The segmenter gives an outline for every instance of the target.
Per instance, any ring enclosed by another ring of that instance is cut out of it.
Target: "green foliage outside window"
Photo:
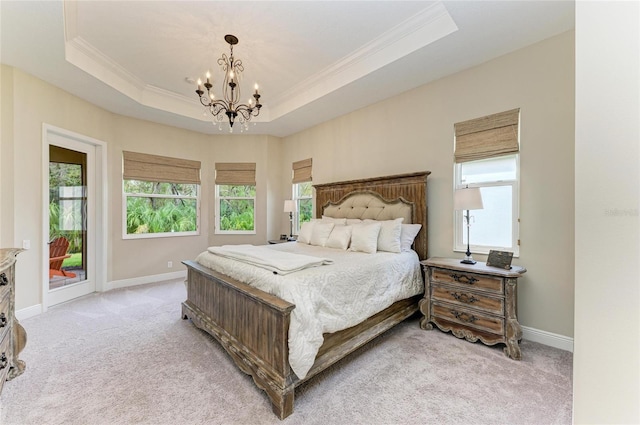
[[[129,180],[124,181],[124,190],[127,195],[127,207],[126,222],[127,234],[146,234],[192,232],[197,231],[197,184],[179,184],[163,182],[152,182]]]
[[[255,200],[256,190],[254,185],[218,185],[219,207],[219,230],[224,231],[255,231]]]
[[[71,164],[51,162],[49,164],[49,242],[57,237],[62,236],[66,238],[70,244],[68,253],[77,253],[82,251],[82,230],[66,230],[61,228],[60,222],[72,219],[63,214],[70,214],[74,211],[67,209],[61,211],[60,204],[60,187],[82,187],[82,166],[78,164]],[[66,267],[67,260],[63,263]]]
[[[298,231],[303,223],[311,220],[312,216],[312,182],[304,182],[300,183],[294,184],[294,191],[297,204],[297,227],[296,231]]]

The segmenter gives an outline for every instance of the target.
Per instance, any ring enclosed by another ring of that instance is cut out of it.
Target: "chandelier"
[[[206,73],[206,82],[203,84],[202,79],[197,80],[197,93],[201,103],[205,108],[209,112],[214,116],[214,124],[218,123],[219,130],[226,116],[228,120],[230,132],[233,132],[234,123],[239,122],[244,130],[248,130],[248,124],[252,117],[258,116],[262,106],[260,103],[260,95],[258,91],[258,83],[255,84],[253,97],[248,100],[247,104],[241,104],[239,100],[241,96],[239,82],[241,74],[244,70],[243,65],[241,60],[236,60],[233,55],[233,46],[238,44],[238,38],[233,35],[225,35],[225,40],[230,46],[230,54],[228,58],[224,52],[218,60],[218,63],[224,73],[223,94],[223,99],[216,99],[212,90],[211,77],[210,71]],[[207,91],[203,91],[203,86]]]

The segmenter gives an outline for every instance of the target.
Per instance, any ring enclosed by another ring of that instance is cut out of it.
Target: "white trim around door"
[[[107,203],[107,156],[106,143],[99,140],[44,123],[42,133],[42,242],[42,281],[43,289],[42,310],[46,312],[48,307],[97,291],[103,291],[106,283],[107,271],[106,259],[107,247],[107,228],[108,218],[106,209]],[[87,256],[91,262],[87,275],[87,279],[83,282],[52,290],[49,289],[49,253],[48,248],[49,228],[49,144],[86,153],[88,162],[87,187],[89,200],[88,209],[88,227]]]

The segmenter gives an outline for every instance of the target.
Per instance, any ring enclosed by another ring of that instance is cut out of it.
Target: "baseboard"
[[[145,284],[165,281],[179,279],[185,279],[187,275],[187,271],[185,270],[162,274],[141,277],[108,282],[104,286],[104,291],[115,289],[123,288]],[[38,304],[26,308],[15,311],[15,317],[20,321],[36,316],[44,312],[42,304]]]
[[[187,270],[182,270],[182,271],[153,275],[135,278],[112,281],[106,283],[103,288],[104,291],[140,285],[145,284],[178,279],[185,279],[187,275]]]
[[[537,329],[524,326],[522,326],[523,338],[530,341],[539,343],[567,351],[573,352],[574,343],[573,338]]]
[[[36,304],[38,305],[31,306],[23,309],[17,310],[15,312],[15,316],[20,322],[20,320],[24,320],[28,318],[36,316],[42,313],[43,309],[42,304]]]

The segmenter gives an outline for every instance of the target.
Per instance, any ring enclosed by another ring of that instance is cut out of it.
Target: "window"
[[[296,205],[296,216],[294,228],[294,233],[298,234],[301,226],[303,222],[311,221],[312,215],[312,182],[304,182],[293,184],[293,198]]]
[[[480,187],[483,204],[483,210],[471,210],[470,246],[472,252],[488,254],[490,249],[505,250],[513,252],[518,256],[518,155],[512,155],[456,164],[455,177],[455,189],[460,189],[466,187]],[[463,216],[466,211],[455,211],[455,251],[466,252],[467,242],[466,224]]]
[[[470,187],[480,187],[483,204],[483,209],[470,211],[470,248],[473,253],[488,254],[490,249],[512,251],[515,257],[519,255],[519,119],[519,108],[509,111],[455,124],[455,145],[454,190]],[[467,227],[464,217],[466,211],[457,210],[454,217],[454,251],[466,252],[467,247]]]
[[[294,233],[298,234],[303,222],[311,221],[313,213],[313,203],[312,198],[313,194],[312,179],[312,158],[303,160],[292,163],[293,199],[296,205],[296,215],[294,219]]]
[[[216,221],[215,230],[216,234],[255,234],[255,202],[256,198],[255,163],[216,163]]]
[[[131,152],[123,152],[123,239],[195,235],[199,234],[199,202],[200,162]]]

